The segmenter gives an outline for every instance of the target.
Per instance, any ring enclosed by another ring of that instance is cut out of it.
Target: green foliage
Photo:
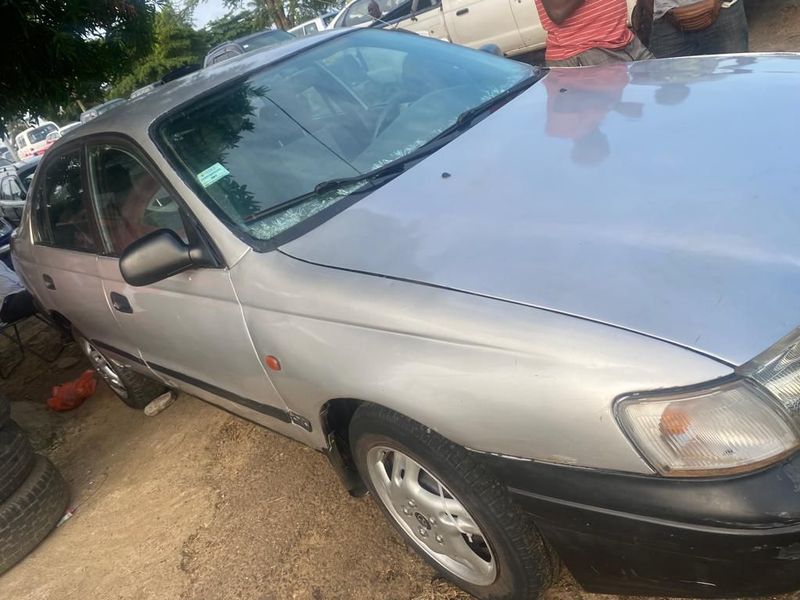
[[[128,97],[133,90],[161,79],[168,72],[185,65],[201,63],[208,48],[207,35],[192,28],[189,15],[185,12],[176,10],[171,4],[164,4],[155,16],[154,35],[150,52],[140,60],[135,62],[129,72],[116,80],[107,95],[108,99],[119,97]]]
[[[237,14],[249,14],[253,21],[254,31],[270,28],[275,26],[282,29],[288,29],[299,23],[331,10],[337,10],[343,6],[345,0],[224,0],[225,5],[234,13],[238,11],[244,11]],[[186,0],[186,6],[192,9],[205,0]]]
[[[260,27],[255,15],[254,11],[248,10],[237,12],[231,11],[224,16],[208,23],[204,29],[206,34],[209,47],[213,47],[223,42],[239,38],[263,29],[265,27]]]
[[[149,51],[153,30],[156,0],[4,0],[0,5],[0,21],[3,30],[0,36],[0,53],[5,59],[0,66],[0,128],[25,115],[52,114],[60,106],[66,107],[80,100],[90,102],[102,98],[102,85],[128,71],[130,63]]]

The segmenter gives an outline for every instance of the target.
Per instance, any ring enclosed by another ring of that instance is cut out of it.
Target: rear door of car
[[[510,3],[517,0],[443,0],[443,10],[448,31],[453,42],[475,48],[491,43],[499,46],[504,53],[510,53],[518,50],[524,46],[523,39],[518,28]],[[526,0],[532,4],[534,0]]]
[[[511,9],[519,30],[526,51],[542,48],[546,45],[546,33],[540,21],[535,2],[532,0],[509,0]]]
[[[106,301],[97,267],[97,253],[100,247],[98,233],[87,195],[87,181],[84,169],[85,150],[80,143],[64,146],[48,157],[40,167],[42,172],[33,191],[31,221],[35,243],[31,249],[34,265],[26,265],[25,272],[32,276],[26,277],[26,283],[35,288],[33,292],[49,312],[58,314],[67,319],[81,334],[103,346],[116,349],[115,357],[136,359],[137,349],[122,333],[115,320]]]
[[[253,420],[273,425],[268,419],[289,420],[286,407],[270,382],[260,358],[255,353],[229,273],[220,259],[216,267],[194,269],[174,275],[151,285],[137,287],[129,285],[120,274],[119,258],[130,244],[159,229],[171,230],[187,244],[203,243],[213,251],[213,244],[169,183],[140,149],[125,139],[108,137],[96,139],[88,146],[90,188],[103,250],[97,262],[103,290],[119,326],[138,348],[145,363],[168,383]]]
[[[416,9],[416,15],[410,16],[410,5],[408,15],[403,15],[400,20],[395,23],[397,28],[415,32],[421,35],[447,41],[451,40],[446,26],[442,7],[441,0],[419,0]]]

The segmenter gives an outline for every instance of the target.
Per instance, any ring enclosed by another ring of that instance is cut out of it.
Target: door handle
[[[50,290],[55,290],[56,288],[53,278],[49,275],[47,274],[43,274],[42,276],[44,283],[45,287]]]
[[[463,8],[456,11],[456,16],[462,16],[468,13],[469,12],[469,8]]]
[[[125,313],[132,313],[133,310],[127,298],[120,294],[115,292],[111,292],[110,297],[111,303],[114,309],[120,312]]]

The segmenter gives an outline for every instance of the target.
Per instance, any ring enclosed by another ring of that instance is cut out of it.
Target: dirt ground
[[[341,489],[323,455],[222,412],[190,396],[181,395],[173,406],[153,419],[123,406],[104,385],[80,409],[60,415],[46,410],[44,402],[52,385],[76,377],[88,365],[71,345],[53,365],[29,355],[8,380],[0,380],[0,389],[14,400],[12,414],[32,437],[38,450],[50,456],[61,469],[71,488],[74,514],[22,563],[0,578],[0,597],[8,600],[165,599],[321,600],[328,599],[465,600],[469,597],[439,579],[405,547],[368,498],[352,499]],[[752,50],[800,50],[800,0],[764,0],[749,3]],[[41,352],[53,352],[58,346],[58,335],[35,323],[22,331]],[[547,600],[600,599],[581,590],[567,575],[546,595]],[[14,357],[10,345],[0,339],[0,364],[8,366]],[[800,600],[800,593],[782,600]]]

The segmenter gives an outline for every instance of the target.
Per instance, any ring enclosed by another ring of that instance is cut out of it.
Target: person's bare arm
[[[555,24],[559,25],[575,12],[575,10],[585,2],[585,0],[542,0],[542,4],[548,16]]]

